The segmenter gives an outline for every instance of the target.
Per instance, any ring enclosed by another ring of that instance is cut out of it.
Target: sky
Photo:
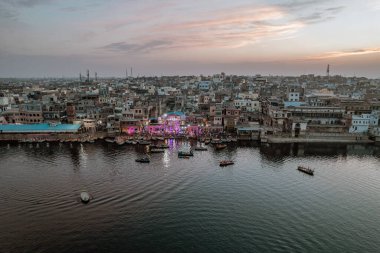
[[[99,77],[114,76],[126,76],[126,69],[133,68],[133,76],[174,75],[206,75],[223,72],[227,74],[250,75],[292,75],[311,74],[326,75],[327,64],[330,64],[330,74],[334,75],[380,77],[380,0],[233,0],[140,0],[0,0],[0,77],[75,77],[89,69],[92,76],[96,70]]]

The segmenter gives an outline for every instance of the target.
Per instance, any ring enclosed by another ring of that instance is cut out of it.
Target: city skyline
[[[330,73],[352,76],[380,77],[380,36],[377,25],[380,21],[380,1],[268,1],[143,1],[106,1],[0,0],[0,31],[3,35],[0,41],[0,77],[13,77],[78,76],[80,71],[84,76],[86,69],[98,72],[98,76],[123,76],[126,68],[133,68],[134,75],[193,75],[218,73],[222,71],[234,74],[292,75],[309,74],[325,74],[327,64],[331,65]]]

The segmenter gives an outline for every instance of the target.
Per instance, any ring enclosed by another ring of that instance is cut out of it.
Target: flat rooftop
[[[0,133],[63,133],[68,132],[72,133],[77,132],[81,125],[79,124],[56,124],[43,123],[39,124],[0,124]]]

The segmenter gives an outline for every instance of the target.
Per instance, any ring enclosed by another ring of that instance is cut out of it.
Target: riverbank
[[[328,136],[330,137],[285,137],[267,136],[267,143],[336,143],[357,144],[362,144],[375,143],[375,141],[371,140],[367,137],[344,137],[338,136],[334,137]]]

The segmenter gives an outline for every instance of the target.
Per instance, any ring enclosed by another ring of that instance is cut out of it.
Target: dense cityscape
[[[151,77],[131,77],[119,78],[99,79],[96,74],[92,79],[88,70],[86,77],[80,76],[79,80],[69,79],[5,79],[1,80],[0,105],[0,138],[4,141],[36,142],[43,141],[58,141],[91,142],[97,139],[116,138],[118,144],[123,144],[128,140],[150,139],[155,137],[168,138],[195,138],[203,141],[207,138],[228,141],[255,141],[275,143],[320,142],[371,142],[380,140],[380,91],[379,87],[380,79],[372,79],[357,77],[329,76],[329,65],[325,76],[303,75],[297,77],[277,76],[239,76],[222,73],[211,76],[173,76]]]

